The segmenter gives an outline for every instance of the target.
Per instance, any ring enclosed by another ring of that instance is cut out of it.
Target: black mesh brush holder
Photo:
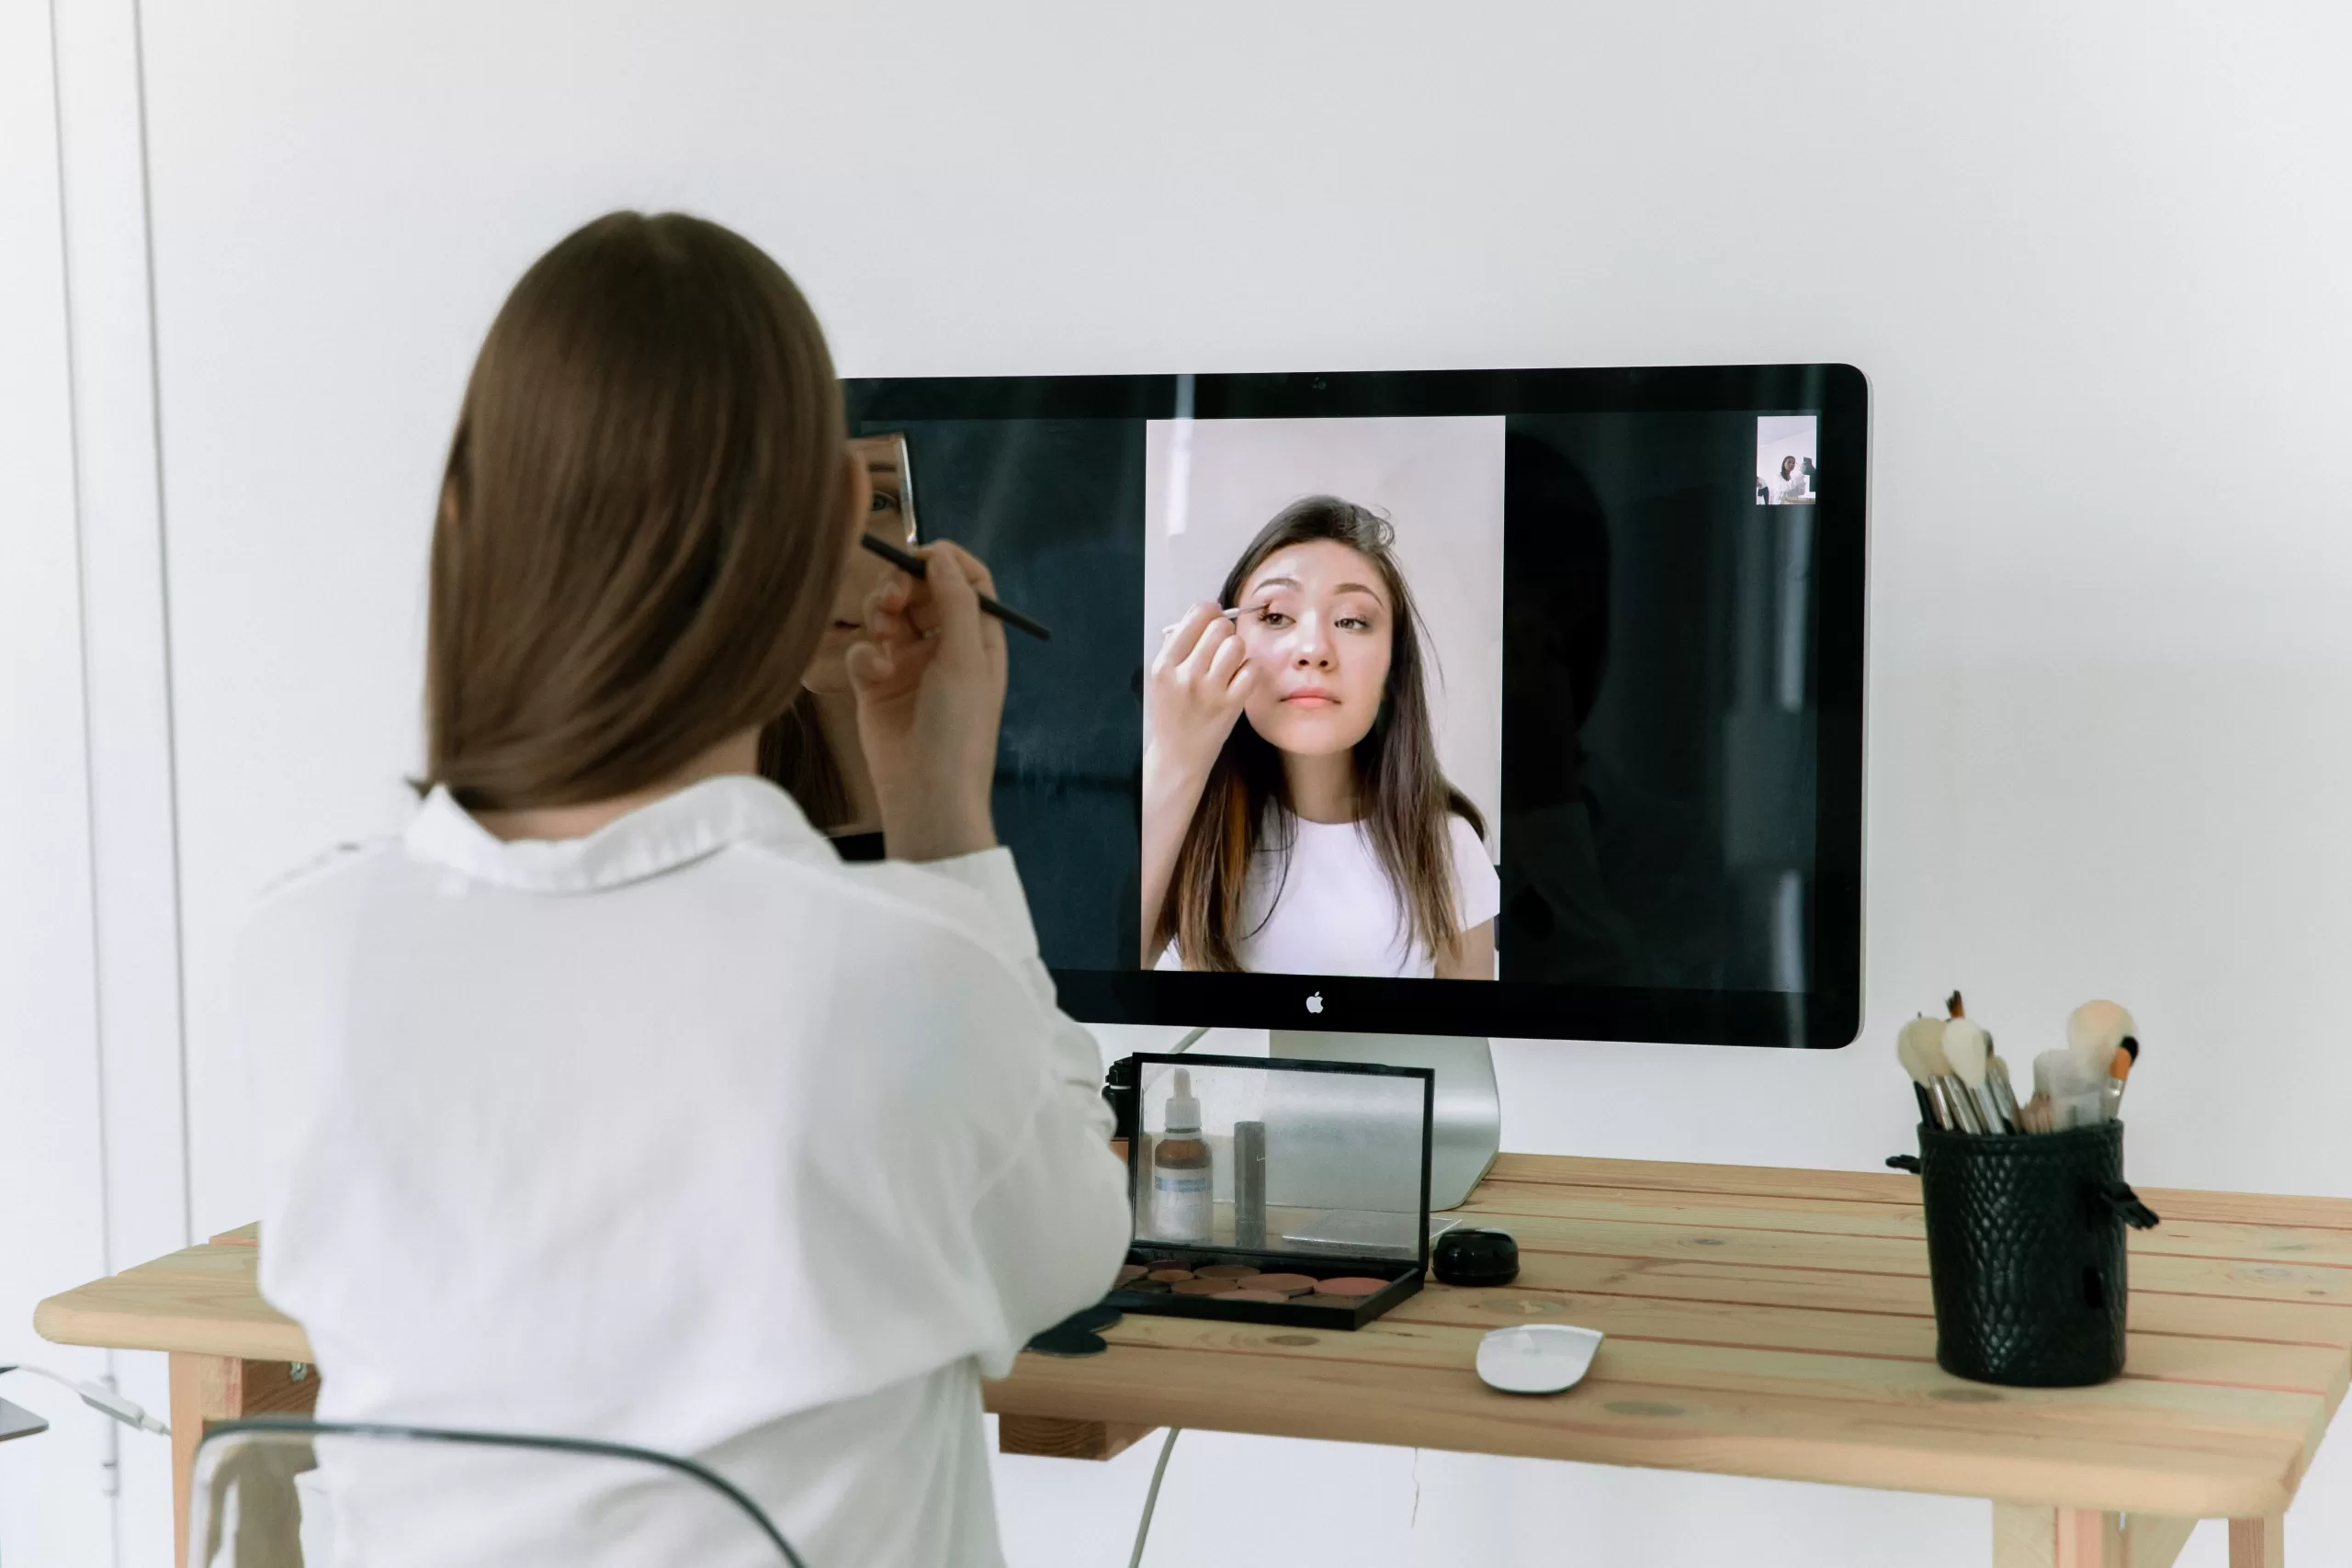
[[[2111,1122],[2054,1134],[1984,1135],[1919,1127],[1920,1156],[1890,1158],[1888,1164],[1920,1175],[1940,1368],[1963,1379],[2011,1386],[2061,1387],[2097,1384],[2116,1376],[2125,1361],[2128,1292],[2126,1227],[2152,1227],[2158,1221],[2122,1180],[2122,1123]]]

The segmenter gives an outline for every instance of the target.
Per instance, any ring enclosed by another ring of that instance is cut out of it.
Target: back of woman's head
[[[469,809],[514,809],[606,799],[660,782],[723,739],[784,714],[818,645],[847,547],[848,498],[840,393],[820,327],[790,277],[753,244],[720,226],[683,215],[614,212],[574,231],[527,270],[500,310],[476,362],[449,452],[433,545],[425,692],[428,785],[445,785]]]

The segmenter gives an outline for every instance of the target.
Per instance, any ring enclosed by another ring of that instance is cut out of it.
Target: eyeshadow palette
[[[1104,1302],[1125,1312],[1280,1324],[1351,1330],[1374,1320],[1421,1288],[1422,1272],[1418,1265],[1360,1261],[1339,1266],[1352,1270],[1376,1267],[1392,1270],[1389,1274],[1334,1273],[1328,1276],[1298,1272],[1292,1260],[1269,1258],[1261,1268],[1234,1263],[1227,1254],[1199,1254],[1154,1248],[1132,1252],[1129,1269],[1149,1266],[1158,1278],[1138,1278],[1115,1287]],[[1174,1278],[1197,1265],[1238,1267],[1248,1271],[1233,1278]]]
[[[1127,1146],[1135,1241],[1105,1304],[1131,1313],[1347,1329],[1361,1328],[1419,1290],[1427,1268],[1433,1073],[1426,1068],[1249,1057],[1137,1055],[1136,1062],[1137,1132]]]

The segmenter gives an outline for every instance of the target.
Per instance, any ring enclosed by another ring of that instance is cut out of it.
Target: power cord
[[[1128,1568],[1140,1568],[1160,1487],[1172,1449],[1182,1429],[1170,1427],[1157,1461],[1148,1493],[1129,1562]]]
[[[141,1430],[169,1437],[170,1427],[148,1413],[143,1407],[98,1382],[75,1380],[44,1368],[21,1364],[0,1364],[0,1376],[12,1371],[22,1371],[45,1378],[74,1393],[85,1404],[117,1421]]]
[[[1173,1446],[1182,1429],[1170,1427],[1154,1469],[1127,1568],[1140,1568],[1160,1487]],[[1189,1051],[1211,1032],[1212,1026],[1199,1026],[1192,1029],[1168,1048],[1168,1054],[1182,1054]]]

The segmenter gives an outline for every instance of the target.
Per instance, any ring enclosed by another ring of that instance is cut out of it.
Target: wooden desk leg
[[[173,1457],[174,1512],[173,1562],[185,1568],[190,1510],[192,1468],[196,1450],[207,1421],[230,1418],[240,1413],[233,1400],[240,1381],[235,1372],[239,1364],[235,1359],[173,1351],[168,1359]]]
[[[2056,1508],[1995,1503],[1994,1568],[2171,1568],[2197,1523],[2192,1519],[2143,1514],[2128,1516],[2082,1509]],[[2281,1568],[2274,1562],[2259,1564],[2259,1568]]]
[[[2258,1518],[2234,1518],[2229,1521],[2229,1568],[2283,1568],[2283,1515]]]
[[[315,1408],[321,1381],[313,1370],[287,1363],[246,1360],[232,1358],[175,1352],[169,1355],[170,1423],[172,1429],[174,1492],[174,1563],[185,1568],[195,1452],[209,1423],[263,1414],[307,1415]]]
[[[1046,1417],[1005,1415],[999,1416],[999,1451],[1002,1453],[1102,1461],[1113,1457],[1158,1429],[1148,1425],[1097,1422]]]

